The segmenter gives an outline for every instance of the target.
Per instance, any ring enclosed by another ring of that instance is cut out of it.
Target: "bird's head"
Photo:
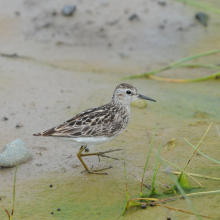
[[[114,92],[112,99],[113,102],[117,103],[126,104],[124,105],[129,104],[133,101],[137,99],[143,99],[152,101],[156,102],[155,100],[143,95],[139,94],[138,90],[132,85],[124,83],[122,83],[117,86]]]

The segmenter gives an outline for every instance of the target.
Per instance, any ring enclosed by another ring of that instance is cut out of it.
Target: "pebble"
[[[51,214],[54,214],[52,211]]]
[[[207,26],[207,24],[209,17],[206,13],[201,12],[197,12],[199,13],[196,13],[195,17],[202,25]]]
[[[25,143],[21,140],[19,139],[15,139],[15,140],[5,146],[0,154],[0,166],[3,167],[14,167],[19,164],[24,163],[32,159],[32,155],[29,153]]]
[[[171,220],[171,217],[167,217],[167,220]]]
[[[154,202],[151,202],[150,205],[152,207],[156,206],[155,205]]]
[[[62,10],[62,14],[65,16],[72,16],[73,14],[76,10],[76,6],[74,5],[65,5]]]
[[[147,107],[147,102],[145,100],[141,99],[138,99],[136,100],[132,102],[131,101],[131,106],[136,107],[142,109]]]
[[[85,152],[89,152],[89,149],[87,148],[85,148]]]
[[[3,117],[3,120],[6,121],[9,119],[7,117]]]
[[[50,183],[50,187],[53,187],[52,183],[51,185]]]
[[[60,211],[60,208],[57,208],[57,211]]]
[[[166,2],[164,1],[158,1],[157,3],[162,6],[166,6]]]
[[[146,209],[147,205],[148,204],[142,204],[141,207],[142,209]]]
[[[137,14],[132,14],[129,18],[130,22],[131,21],[137,20],[135,21],[139,20],[139,18]]]
[[[23,125],[19,124],[18,124],[14,127],[19,128],[23,127]]]
[[[104,1],[100,2],[100,5],[103,6],[108,6],[110,4],[108,2]]]

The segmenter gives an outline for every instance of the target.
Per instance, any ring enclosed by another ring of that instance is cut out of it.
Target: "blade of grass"
[[[216,8],[204,5],[194,1],[188,0],[174,0],[176,1],[185,3],[190,5],[195,6],[208,11],[214,12],[218,14],[220,14],[220,10],[216,9]]]
[[[126,166],[126,162],[125,157],[126,159],[126,154],[124,145],[123,144],[124,159],[124,171],[125,177],[126,191],[126,205],[121,215],[121,217],[124,215],[125,211],[129,209],[129,199],[128,190],[127,177]]]
[[[183,212],[188,214],[197,215],[195,213],[180,209],[171,207],[169,206],[159,204],[155,204],[155,206],[165,207],[166,208],[172,210]],[[210,217],[204,215],[198,214],[200,217],[209,218],[210,219],[214,219]]]
[[[144,77],[149,77],[149,75],[153,75],[157,73],[161,72],[165,70],[168,70],[175,67],[176,66],[177,66],[182,63],[198,58],[209,55],[211,55],[216,53],[220,53],[220,50],[212,50],[207,52],[194,55],[181,59],[169,65],[156,70],[141,74],[131,76],[123,78],[124,79],[130,79]]]
[[[220,66],[207,64],[195,64],[191,63],[193,64],[182,64],[172,67],[175,68],[180,68],[184,67],[191,68],[205,68],[216,69],[220,69]]]
[[[144,169],[142,179],[141,185],[140,196],[142,196],[143,182],[144,177],[146,170],[150,155],[154,140],[155,135],[158,127],[158,123],[157,122],[155,129],[152,139],[149,151],[148,150],[148,154]]]
[[[199,150],[197,150],[200,154],[214,162],[215,162],[219,164],[220,164],[220,162],[208,156]],[[196,147],[189,142],[189,141],[184,138],[187,143],[196,150]]]
[[[144,186],[150,190],[151,190],[151,187],[148,185],[144,183],[143,182],[143,186]],[[138,177],[134,175],[135,176],[137,180],[140,180],[138,181],[142,183],[142,180],[138,178]]]
[[[5,211],[7,213],[9,220],[10,220],[10,216],[9,212],[4,206],[0,205]]]
[[[203,188],[204,188],[201,183],[198,182],[200,181],[198,181],[190,175],[176,165],[164,159],[162,160],[165,161],[167,163],[168,163],[173,166],[180,170],[184,173],[191,178],[196,182]],[[181,174],[181,173],[180,172],[180,174]]]
[[[171,68],[172,67],[181,63],[182,63],[195,59],[205,56],[211,55],[216,53],[220,53],[220,49],[216,49],[218,50],[214,50],[198,54],[187,57],[179,60],[171,64]]]
[[[218,72],[217,72],[208,76],[199,78],[191,79],[176,79],[161,77],[150,75],[149,74],[148,78],[157,80],[162,81],[170,82],[181,83],[197,82],[199,82],[204,81],[212,79],[215,79],[219,77],[220,75],[220,71]]]
[[[13,194],[13,200],[12,209],[11,213],[10,220],[12,220],[14,211],[15,197],[15,193],[16,179],[17,172],[19,164],[16,166],[14,178]]]
[[[190,162],[197,151],[197,150],[205,137],[207,134],[212,124],[213,123],[211,123],[208,128],[207,130],[201,139],[196,147],[196,148],[192,154],[190,158],[183,169],[184,172],[186,168]]]
[[[156,177],[157,174],[161,164],[161,161],[158,167],[157,166],[159,160],[161,148],[162,144],[160,144],[159,151],[157,155],[157,158],[154,171],[152,182],[151,187],[151,191],[149,197],[154,194],[157,194],[154,186]]]
[[[187,197],[190,197],[202,195],[207,195],[211,194],[220,193],[220,190],[216,190],[214,191],[209,191],[194,193],[186,194]],[[182,195],[181,196],[177,196],[164,199],[163,199],[159,201],[163,203],[166,202],[172,201],[174,200],[183,198]]]
[[[192,203],[188,197],[185,193],[183,189],[178,182],[178,178],[174,178],[176,177],[170,172],[167,172],[169,176],[170,176],[178,190],[181,194],[182,196],[186,201],[187,202],[191,209],[196,215],[198,219],[201,219],[199,215],[198,217],[198,213],[194,207]],[[166,164],[160,156],[160,160],[162,164],[165,168],[166,170],[170,170],[169,169]]]
[[[199,177],[202,178],[216,180],[220,180],[220,178],[215,177],[211,177],[204,175],[197,174],[193,173],[187,173],[188,175],[193,176]],[[178,175],[182,172],[171,172],[174,174]]]

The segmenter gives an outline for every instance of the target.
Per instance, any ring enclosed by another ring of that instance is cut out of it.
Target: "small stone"
[[[166,2],[164,1],[158,1],[157,3],[162,6],[166,6]]]
[[[142,204],[141,207],[141,209],[146,209],[147,205],[148,204]]]
[[[19,124],[18,124],[14,127],[19,128],[23,127],[23,125]]]
[[[18,16],[20,16],[20,12],[19,11],[15,11],[15,15]]]
[[[85,148],[85,152],[89,152],[89,149],[87,148]]]
[[[103,6],[108,6],[110,4],[108,2],[104,1],[100,2],[100,5]]]
[[[54,214],[52,211],[51,214]]]
[[[62,14],[65,16],[72,16],[73,14],[76,10],[76,6],[74,5],[65,5],[62,10]]]
[[[7,121],[9,119],[7,117],[3,117],[3,121]]]
[[[22,140],[18,139],[15,139],[15,140],[5,146],[0,154],[0,166],[3,167],[14,167],[19,164],[24,163],[32,159],[32,155],[29,153],[27,148],[25,144]]]
[[[171,220],[171,217],[167,217],[167,220]]]
[[[57,211],[60,211],[60,208],[57,208]]]
[[[131,106],[136,107],[142,109],[147,107],[147,102],[145,100],[141,99],[138,99],[136,100],[132,102],[131,101]]]
[[[152,207],[156,206],[155,205],[154,202],[151,202],[150,205]]]
[[[52,11],[52,16],[56,16],[57,14],[57,12],[56,11]]]
[[[136,14],[132,14],[129,18],[130,21],[134,21],[134,20],[138,21],[139,20],[139,16]]]
[[[51,185],[50,183],[50,187],[53,187],[52,183]]]
[[[207,24],[209,17],[206,13],[201,12],[197,12],[199,13],[196,13],[195,17],[202,25],[207,26]]]

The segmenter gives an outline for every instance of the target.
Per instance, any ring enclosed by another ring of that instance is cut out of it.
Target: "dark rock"
[[[171,217],[167,217],[167,220],[171,220]]]
[[[60,208],[57,208],[57,211],[60,211]]]
[[[89,152],[89,149],[87,148],[85,148],[85,152]]]
[[[74,5],[65,5],[62,10],[62,14],[65,16],[72,16],[73,14],[76,10],[76,6]]]
[[[202,25],[207,26],[207,24],[209,17],[206,13],[201,12],[197,12],[199,13],[196,13],[195,17]]]
[[[24,127],[20,124],[18,124],[14,127],[19,128]]]
[[[19,11],[15,11],[15,15],[18,16],[20,16],[20,12]]]
[[[150,205],[152,207],[156,206],[155,205],[154,202],[151,202]]]
[[[53,187],[52,183],[51,185],[50,183],[50,187]]]
[[[103,1],[99,4],[102,6],[108,6],[110,4],[108,2],[104,1]]]
[[[164,1],[158,1],[157,3],[162,6],[166,6],[166,2]]]
[[[51,214],[54,214],[52,211]]]
[[[52,13],[52,16],[56,16],[57,14],[56,10],[55,12],[54,10]]]
[[[9,119],[7,117],[3,117],[3,120],[6,121]]]
[[[138,21],[139,20],[139,16],[136,14],[132,14],[129,18],[130,21],[134,21],[134,20]]]
[[[148,204],[142,204],[141,207],[142,209],[146,209],[147,205]]]

